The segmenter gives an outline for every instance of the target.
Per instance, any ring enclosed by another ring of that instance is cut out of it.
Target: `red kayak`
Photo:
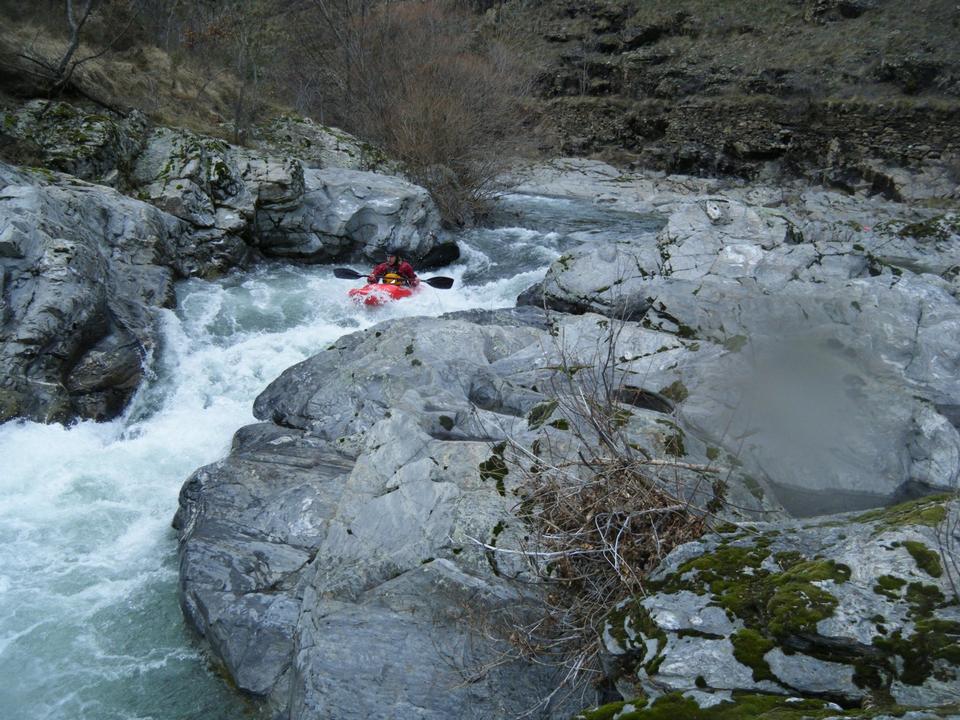
[[[355,288],[348,291],[348,296],[358,303],[362,303],[369,306],[377,306],[408,297],[417,292],[419,288],[400,284],[394,284],[389,281],[390,276],[388,273],[384,283],[369,283],[361,287]]]

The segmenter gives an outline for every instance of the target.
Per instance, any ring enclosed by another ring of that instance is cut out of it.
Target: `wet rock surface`
[[[145,361],[158,343],[155,309],[172,305],[174,278],[177,274],[178,240],[184,228],[179,220],[147,204],[102,187],[61,176],[18,170],[0,163],[0,262],[4,272],[2,315],[0,319],[0,367],[2,371],[0,420],[23,416],[42,422],[67,422],[77,417],[107,420],[122,409],[141,381]]]
[[[387,245],[405,248],[410,258],[431,257],[435,265],[457,257],[456,245],[439,241],[439,215],[426,190],[398,178],[343,167],[357,146],[346,136],[312,158],[310,170],[295,156],[237,147],[181,129],[149,126],[137,112],[125,117],[95,114],[69,104],[37,100],[0,115],[0,153],[19,162],[54,169],[24,170],[14,165],[0,164],[0,254],[3,321],[0,339],[0,421],[21,416],[44,422],[69,422],[78,418],[109,419],[119,414],[139,386],[157,340],[155,309],[173,304],[173,280],[191,276],[214,277],[266,257],[315,262],[344,258],[381,261]],[[320,126],[301,123],[285,129],[311,135],[310,148],[330,134]],[[303,142],[291,140],[284,147],[303,146]]]

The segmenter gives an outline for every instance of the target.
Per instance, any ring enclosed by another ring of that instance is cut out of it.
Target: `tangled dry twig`
[[[645,595],[645,580],[673,548],[702,536],[725,500],[725,486],[715,468],[666,457],[660,459],[637,444],[629,426],[630,406],[622,402],[626,374],[620,371],[616,346],[623,323],[611,322],[589,361],[573,357],[558,340],[561,363],[554,367],[546,410],[531,413],[537,424],[553,417],[552,426],[565,429],[558,447],[550,441],[559,435],[547,431],[529,448],[517,441],[509,442],[501,454],[512,472],[519,472],[524,493],[515,510],[530,532],[519,548],[504,548],[476,541],[486,552],[524,556],[544,585],[544,612],[533,621],[514,625],[510,638],[515,651],[530,661],[553,663],[562,670],[561,679],[570,692],[603,681],[603,628],[607,617],[620,602]]]

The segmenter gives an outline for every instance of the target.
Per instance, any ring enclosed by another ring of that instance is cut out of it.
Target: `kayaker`
[[[412,266],[402,258],[402,251],[398,249],[389,249],[386,262],[376,266],[368,277],[368,283],[376,283],[381,280],[395,284],[400,284],[411,287],[415,287],[419,284],[419,280]]]

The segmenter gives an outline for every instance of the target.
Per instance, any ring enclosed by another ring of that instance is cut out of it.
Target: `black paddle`
[[[437,289],[447,289],[451,288],[454,282],[454,278],[439,276],[428,278],[420,278],[421,281]],[[365,278],[368,276],[348,268],[334,268],[334,276],[340,279],[358,279]]]

